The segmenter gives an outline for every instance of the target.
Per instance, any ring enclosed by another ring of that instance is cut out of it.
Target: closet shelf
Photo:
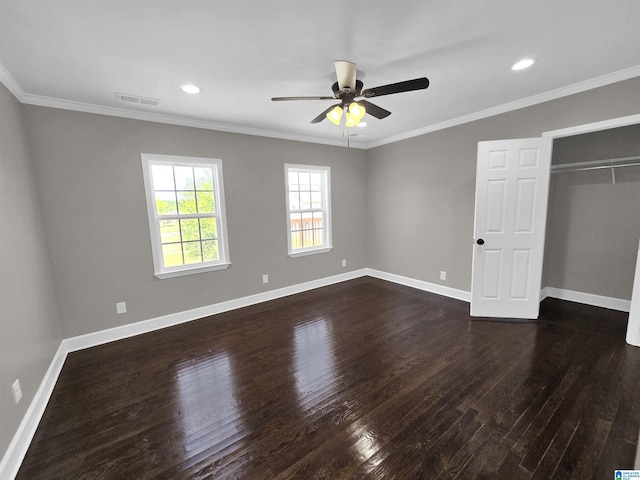
[[[634,156],[632,157],[626,157],[600,160],[562,164],[556,164],[551,166],[551,173],[559,173],[607,169],[611,169],[625,167],[640,166],[640,156]]]

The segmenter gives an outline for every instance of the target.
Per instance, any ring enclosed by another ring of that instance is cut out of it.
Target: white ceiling
[[[234,131],[344,145],[343,130],[327,121],[310,125],[309,121],[330,105],[329,101],[271,102],[272,96],[331,95],[331,84],[336,80],[332,61],[339,59],[354,61],[365,88],[426,76],[432,85],[426,90],[381,97],[371,101],[394,113],[381,121],[367,115],[365,128],[352,129],[351,146],[369,147],[453,124],[640,75],[640,0],[394,0],[237,0],[233,1],[153,0],[1,0],[0,5],[0,78],[22,102]],[[161,99],[156,108],[116,102],[116,92]],[[529,70],[513,73],[509,67],[521,57],[535,57],[539,61]],[[202,87],[200,95],[189,96],[177,88],[188,81]]]

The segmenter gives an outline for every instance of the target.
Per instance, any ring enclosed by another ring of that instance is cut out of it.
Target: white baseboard
[[[433,293],[467,302],[471,302],[471,294],[470,292],[432,283],[381,271],[373,269],[367,269],[368,275],[377,278],[390,281],[396,283]]]
[[[601,307],[624,312],[629,312],[630,310],[631,301],[617,298],[598,295],[551,287],[545,287],[541,293],[541,300],[547,297],[570,301],[578,303]]]
[[[549,297],[549,295],[548,291],[549,287],[545,287],[541,289],[540,294],[540,302],[542,302],[545,298]]]
[[[114,341],[142,334],[240,308],[280,298],[314,289],[357,278],[367,275],[367,269],[361,269],[345,273],[307,282],[218,303],[147,320],[95,332],[62,340],[68,352],[76,351]]]
[[[370,276],[468,302],[470,301],[470,292],[460,290],[372,269],[366,268],[346,273],[252,295],[155,318],[65,339],[62,343],[66,352],[72,352],[114,341],[142,334],[240,308],[272,300],[364,276]]]
[[[25,414],[11,442],[0,463],[0,479],[14,479],[24,458],[48,403],[67,356],[67,352],[61,343],[50,364],[40,384],[38,389]]]

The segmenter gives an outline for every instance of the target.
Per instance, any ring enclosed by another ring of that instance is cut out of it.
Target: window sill
[[[185,268],[183,269],[164,272],[155,273],[154,276],[159,279],[164,279],[195,274],[203,273],[220,270],[228,268],[231,264],[231,262],[218,264],[201,267]]]
[[[311,249],[302,251],[294,252],[289,252],[289,257],[294,258],[302,256],[312,255],[316,254],[325,253],[331,251],[333,247],[321,247],[323,248]]]

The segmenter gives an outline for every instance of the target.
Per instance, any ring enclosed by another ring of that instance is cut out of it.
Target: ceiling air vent
[[[152,98],[142,97],[135,95],[116,92],[117,101],[122,102],[152,106],[157,106],[160,100]]]

